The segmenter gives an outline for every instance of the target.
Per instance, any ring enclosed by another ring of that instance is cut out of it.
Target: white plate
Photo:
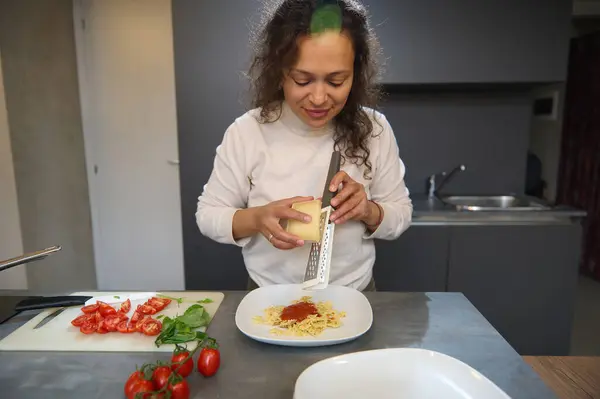
[[[421,349],[405,348],[401,349],[387,349],[358,352],[326,359],[307,368],[296,381],[294,399],[342,399],[374,398],[381,399],[393,398],[414,399],[471,399],[475,398],[490,399],[510,399],[510,397],[488,379],[466,364],[452,357],[433,351]]]
[[[355,339],[368,331],[372,324],[373,316],[370,304],[366,297],[359,291],[347,287],[330,285],[322,290],[303,290],[300,284],[289,284],[287,285],[275,285],[258,288],[247,294],[238,306],[235,317],[236,325],[241,332],[255,340],[271,344],[289,346],[322,346],[342,343]],[[312,301],[331,301],[334,309],[338,311],[345,311],[347,316],[342,319],[342,326],[334,329],[327,329],[321,334],[315,337],[278,336],[270,334],[271,326],[259,324],[253,321],[254,316],[263,316],[265,308],[281,305],[286,306],[303,296],[312,296]]]

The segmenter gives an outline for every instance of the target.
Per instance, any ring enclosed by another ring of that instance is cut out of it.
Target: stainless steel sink
[[[542,211],[551,208],[542,202],[529,197],[503,196],[446,196],[439,199],[443,202],[456,207],[457,210],[478,211]]]

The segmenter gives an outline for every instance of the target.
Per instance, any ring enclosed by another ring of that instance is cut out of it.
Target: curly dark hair
[[[369,180],[372,167],[369,157],[370,153],[368,142],[373,133],[373,123],[364,107],[375,109],[381,96],[381,86],[375,83],[379,72],[379,62],[380,48],[378,40],[369,23],[367,9],[357,0],[338,0],[332,2],[338,5],[341,15],[341,30],[349,35],[355,52],[353,81],[351,90],[344,108],[334,119],[334,148],[341,151],[344,159],[359,166],[365,165],[364,177]],[[255,32],[254,43],[254,57],[249,71],[252,87],[252,106],[261,109],[259,122],[264,123],[273,122],[281,117],[281,105],[284,100],[284,94],[280,83],[283,78],[284,70],[290,67],[296,62],[297,52],[297,37],[310,33],[312,16],[316,9],[324,4],[323,0],[272,0],[267,3],[262,23]]]

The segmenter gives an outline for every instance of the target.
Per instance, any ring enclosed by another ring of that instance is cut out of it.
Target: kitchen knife
[[[19,312],[23,311],[32,310],[61,307],[82,306],[93,297],[89,296],[52,296],[50,297],[34,297],[25,299],[16,304],[15,311]]]
[[[49,315],[48,315],[33,328],[37,329],[42,327],[52,320],[68,308],[62,308],[56,310]]]

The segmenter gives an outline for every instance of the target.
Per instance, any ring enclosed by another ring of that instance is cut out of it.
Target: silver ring
[[[273,234],[270,234],[269,238],[268,239],[268,240],[270,243],[273,237],[274,237]]]

